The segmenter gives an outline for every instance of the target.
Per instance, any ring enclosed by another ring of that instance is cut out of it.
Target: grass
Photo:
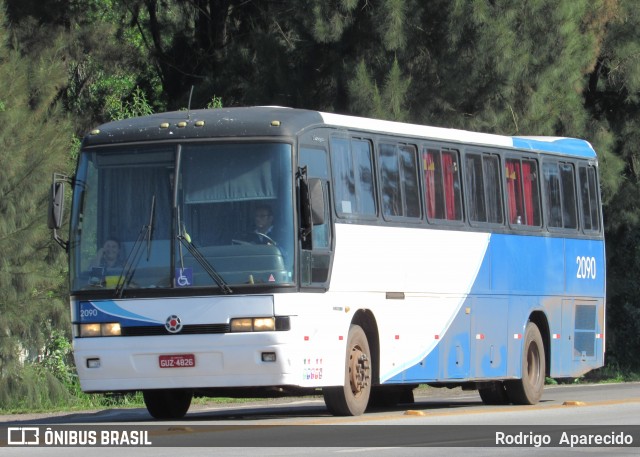
[[[66,402],[59,399],[52,401],[41,401],[36,405],[30,405],[25,401],[18,401],[0,408],[0,414],[6,415],[17,414],[52,413],[53,412],[68,412],[92,410],[110,408],[130,408],[145,407],[141,393],[114,396],[101,394],[89,394],[81,393],[76,395],[70,394]]]
[[[594,383],[607,383],[630,382],[640,382],[640,373],[625,369],[621,369],[617,367],[607,366],[608,365],[588,373],[582,378],[585,382]]]
[[[146,408],[141,392],[123,395],[81,394],[75,397],[67,404],[48,405],[33,408],[23,405],[7,409],[0,408],[0,414],[10,415],[15,414],[24,414],[83,411],[116,408]],[[547,378],[546,385],[569,384],[614,383],[640,381],[640,374],[636,373],[623,374],[619,373],[602,373],[595,376],[589,376],[573,379],[566,379],[560,382],[551,378]],[[208,406],[212,405],[239,404],[265,400],[261,398],[241,398],[219,397],[199,397],[193,399],[192,405]],[[420,385],[417,390],[431,390],[428,385]]]
[[[0,415],[29,414],[60,412],[69,412],[118,408],[145,408],[143,397],[141,392],[122,394],[89,394],[81,393],[69,397],[69,401],[65,403],[57,402],[41,403],[37,406],[27,406],[24,401],[5,408],[0,408]],[[205,406],[214,404],[239,404],[265,400],[262,398],[241,398],[219,397],[197,397],[192,400],[192,405],[196,405]]]

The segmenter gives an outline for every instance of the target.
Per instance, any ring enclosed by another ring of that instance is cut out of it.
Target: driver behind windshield
[[[255,208],[254,217],[254,229],[249,240],[248,241],[258,244],[277,245],[277,241],[274,239],[273,212],[270,206],[266,204],[260,204]]]

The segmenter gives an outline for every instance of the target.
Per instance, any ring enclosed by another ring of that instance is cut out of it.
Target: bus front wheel
[[[183,418],[190,406],[192,398],[192,391],[187,389],[164,389],[160,390],[147,390],[143,391],[143,398],[148,411],[153,418],[162,420],[171,419],[178,419]]]
[[[345,373],[344,386],[322,388],[326,406],[333,415],[340,416],[355,416],[363,414],[367,407],[371,392],[371,355],[367,338],[365,333],[359,325],[351,325],[347,341],[347,347]]]
[[[546,364],[544,347],[542,337],[537,325],[530,321],[526,325],[523,345],[522,368],[521,379],[506,382],[506,387],[507,393],[510,399],[514,404],[529,405],[536,404],[540,399],[543,393],[545,378],[545,368]]]

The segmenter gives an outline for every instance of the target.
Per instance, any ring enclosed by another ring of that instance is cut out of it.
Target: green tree
[[[405,111],[407,91],[412,81],[403,77],[397,60],[395,60],[384,83],[382,91],[378,90],[378,84],[371,78],[363,60],[357,65],[355,74],[348,84],[351,111],[364,116],[399,121],[406,121],[409,114]]]
[[[0,78],[3,82],[3,90],[0,98],[0,220],[0,349],[0,408],[7,401],[19,401],[29,392],[42,401],[48,398],[49,393],[62,391],[51,376],[42,372],[40,377],[24,367],[40,357],[53,328],[62,326],[68,329],[68,309],[61,297],[65,282],[63,257],[52,243],[50,234],[46,227],[46,214],[48,187],[52,173],[66,163],[72,132],[71,126],[56,100],[59,87],[65,84],[66,76],[59,42],[54,41],[48,50],[26,58],[19,51],[8,46],[9,34],[5,24],[4,5],[0,1]]]
[[[586,105],[596,128],[611,130],[615,153],[614,157],[605,157],[607,166],[602,170],[609,183],[606,189],[606,230],[608,265],[608,296],[607,339],[609,360],[619,367],[640,370],[640,361],[637,356],[640,351],[640,299],[637,293],[640,275],[640,18],[640,5],[632,0],[622,0],[616,3],[616,14],[607,25],[598,58],[589,80],[589,89],[586,95]],[[611,164],[615,164],[616,173],[611,177]],[[619,172],[623,179],[616,179]]]
[[[112,119],[115,112],[125,111],[139,102],[140,94],[147,94],[145,101],[153,111],[164,110],[162,85],[156,71],[156,64],[150,55],[141,30],[130,23],[131,18],[130,3],[112,0],[5,0],[12,28],[12,32],[20,46],[21,52],[28,56],[37,55],[54,40],[62,41],[64,45],[59,56],[66,64],[67,78],[66,83],[60,85],[58,97],[63,101],[64,109],[73,115],[76,134],[79,138],[96,125]]]
[[[640,350],[635,318],[640,305],[635,293],[636,281],[627,278],[640,270],[640,257],[636,251],[640,216],[639,83],[640,8],[634,0],[514,1],[504,0],[294,0],[264,1],[226,0],[7,0],[13,33],[21,54],[33,65],[62,37],[65,46],[58,46],[59,63],[66,63],[66,80],[59,82],[57,98],[74,118],[77,135],[103,120],[140,113],[187,107],[190,88],[194,86],[192,108],[212,106],[212,94],[218,94],[227,105],[277,104],[513,135],[558,135],[589,139],[598,150],[609,258],[608,298],[609,325],[625,329],[608,333],[608,351],[621,363],[633,363],[633,351]],[[0,95],[0,110],[7,110],[9,98]]]
[[[549,0],[534,0],[516,3],[503,0],[494,2],[456,0],[446,18],[450,35],[438,61],[442,63],[439,73],[447,76],[448,83],[441,93],[441,100],[431,98],[421,103],[437,107],[430,116],[464,128],[513,135],[547,135],[585,138],[592,142],[599,156],[605,203],[619,190],[621,165],[616,149],[615,132],[607,120],[592,115],[586,107],[593,96],[593,81],[607,36],[606,32],[623,12],[618,2],[609,0],[560,2]],[[419,90],[414,99],[419,100],[425,91]]]

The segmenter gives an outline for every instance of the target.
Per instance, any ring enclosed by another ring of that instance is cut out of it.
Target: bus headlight
[[[101,324],[97,323],[93,323],[89,324],[80,324],[80,337],[96,337],[100,336],[100,330]]]
[[[231,332],[252,332],[275,331],[275,317],[269,317],[267,318],[237,318],[231,319],[230,324]]]
[[[101,324],[101,332],[102,336],[120,336],[121,334],[121,327],[119,323],[103,323],[105,324]]]
[[[253,331],[275,331],[275,318],[257,318],[253,320]]]
[[[119,323],[84,323],[79,325],[79,337],[89,337],[112,336],[121,336],[121,327]]]

